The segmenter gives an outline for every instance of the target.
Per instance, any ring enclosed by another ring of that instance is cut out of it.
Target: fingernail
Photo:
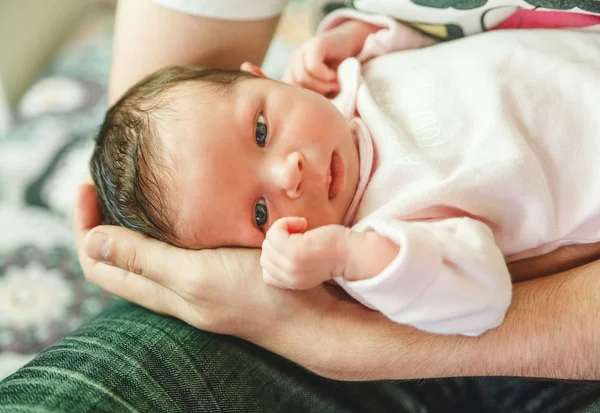
[[[89,234],[87,242],[85,248],[86,254],[91,258],[97,261],[107,261],[109,252],[110,242],[110,237],[106,234],[100,231],[96,231]]]

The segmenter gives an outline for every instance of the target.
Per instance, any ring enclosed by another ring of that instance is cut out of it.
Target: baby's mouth
[[[338,153],[335,150],[332,154],[329,173],[329,183],[328,196],[329,200],[334,199],[342,190],[344,186],[344,165],[342,160]]]

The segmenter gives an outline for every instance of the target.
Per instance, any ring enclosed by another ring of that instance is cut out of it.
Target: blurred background
[[[66,333],[79,327],[83,321],[95,315],[111,300],[110,296],[83,279],[76,255],[71,224],[71,212],[77,186],[88,177],[88,162],[93,145],[93,140],[107,108],[106,95],[110,67],[115,0],[0,0],[0,380],[33,358],[37,352],[59,340]],[[296,45],[309,37],[318,18],[304,0],[291,0],[288,4],[262,69],[269,75],[276,78],[280,76],[290,53]]]

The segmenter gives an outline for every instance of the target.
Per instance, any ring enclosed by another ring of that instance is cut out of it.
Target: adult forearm
[[[115,33],[109,91],[109,99],[111,103],[117,100],[129,87],[142,78],[160,68],[173,65],[191,65],[238,69],[243,61],[249,61],[260,66],[265,55],[277,24],[278,17],[249,21],[234,21],[214,19],[180,13],[155,4],[147,0],[123,0],[118,3],[115,24]]]
[[[328,312],[307,312],[296,323],[288,324],[284,329],[276,329],[254,341],[305,366],[319,374],[332,378],[350,380],[397,379],[460,376],[517,376],[571,379],[600,379],[600,320],[597,315],[600,304],[600,261],[560,274],[515,285],[513,302],[502,325],[478,337],[436,335],[393,323],[376,312],[368,311],[352,301],[336,302]]]
[[[600,308],[600,260],[595,262],[552,276],[515,284],[513,303],[507,314],[506,321],[497,329],[475,340],[469,361],[473,365],[481,364],[472,374],[483,375],[523,376],[571,379],[600,380],[600,319],[598,315]]]

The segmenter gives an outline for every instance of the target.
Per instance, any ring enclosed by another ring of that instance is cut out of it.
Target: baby
[[[570,243],[592,243],[600,240],[600,115],[600,34],[594,30],[544,30],[491,32],[429,47],[436,42],[388,18],[362,18],[357,15],[349,19],[331,18],[323,24],[323,35],[344,38],[346,47],[330,56],[312,42],[302,49],[286,76],[297,82],[311,82],[315,91],[268,79],[254,66],[246,62],[239,72],[179,67],[164,69],[136,84],[107,113],[90,163],[105,223],[125,226],[176,245],[194,249],[228,246],[262,247],[263,280],[280,288],[307,289],[333,279],[358,301],[395,321],[434,333],[477,335],[500,324],[511,301],[511,279],[505,263],[543,254]],[[333,101],[320,95],[338,93]]]

